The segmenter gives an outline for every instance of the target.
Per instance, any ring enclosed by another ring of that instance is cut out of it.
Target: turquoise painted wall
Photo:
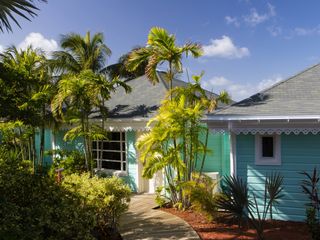
[[[126,133],[126,151],[128,166],[127,173],[128,171],[128,176],[124,177],[123,177],[126,182],[130,187],[133,192],[137,192],[137,188],[138,178],[137,180],[138,174],[138,170],[137,157],[135,145],[136,141],[136,135],[134,131],[129,131],[127,132]]]
[[[208,146],[212,153],[208,153],[204,166],[204,172],[219,172],[221,176],[230,174],[230,153],[229,134],[217,134],[209,133]]]
[[[52,138],[52,133],[50,129],[45,129],[45,143],[44,150],[47,151],[51,150],[52,148],[52,141],[51,136]],[[35,137],[35,143],[37,156],[40,157],[40,133],[41,132],[37,131]],[[47,167],[51,165],[52,163],[52,157],[47,155],[45,155],[44,160],[44,167]]]
[[[56,149],[73,150],[85,151],[84,150],[84,143],[82,138],[75,139],[74,141],[65,141],[63,140],[64,136],[67,131],[68,130],[59,130],[54,133],[54,137],[55,141]]]
[[[264,183],[266,174],[273,171],[280,172],[284,178],[284,196],[280,201],[274,212],[274,219],[284,220],[305,221],[305,203],[309,202],[306,195],[302,193],[301,182],[304,178],[299,172],[304,171],[311,172],[316,165],[319,170],[320,168],[320,135],[314,135],[310,134],[306,135],[301,134],[297,135],[291,134],[289,135],[281,134],[281,156],[282,164],[279,166],[267,166],[255,165],[255,135],[238,135],[236,139],[237,169],[237,175],[247,180],[249,187],[259,198],[259,202],[261,209],[263,200],[262,197],[264,193]]]

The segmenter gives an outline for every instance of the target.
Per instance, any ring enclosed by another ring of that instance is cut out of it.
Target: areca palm
[[[124,87],[126,91],[131,90],[125,83],[117,79],[113,79],[112,81],[107,81],[104,75],[95,73],[91,70],[85,70],[77,74],[65,74],[58,84],[58,92],[54,97],[51,106],[54,115],[63,119],[69,123],[71,123],[75,126],[65,134],[65,140],[72,140],[78,137],[83,137],[84,140],[86,164],[87,170],[93,170],[93,163],[91,145],[91,140],[101,139],[106,137],[104,129],[90,120],[90,115],[100,108],[103,108],[104,101],[110,98],[110,94],[117,89],[118,85]]]
[[[0,31],[3,32],[5,31],[3,30],[12,31],[10,20],[14,21],[20,28],[20,25],[18,21],[14,15],[15,14],[30,21],[30,17],[33,17],[37,15],[35,11],[40,10],[35,6],[34,1],[30,0],[3,0],[1,1],[0,2]],[[38,0],[43,2],[47,2],[47,0]]]
[[[91,70],[96,73],[102,70],[105,64],[107,57],[111,55],[111,51],[104,42],[104,37],[102,33],[97,33],[92,36],[88,31],[83,38],[80,34],[71,33],[66,35],[63,35],[60,44],[63,50],[61,51],[55,51],[53,54],[53,59],[52,64],[54,68],[65,73],[79,73],[84,70]]]
[[[172,81],[176,73],[181,73],[183,70],[182,63],[182,59],[185,54],[186,58],[189,54],[190,55],[196,58],[202,56],[202,49],[200,45],[196,43],[189,42],[181,46],[176,45],[176,39],[174,35],[168,33],[165,29],[157,27],[153,27],[150,31],[148,36],[147,45],[134,51],[130,54],[126,65],[129,71],[135,71],[142,64],[147,60],[148,63],[145,69],[145,72],[147,76],[153,84],[157,83],[159,81],[156,70],[158,66],[165,63],[168,65],[168,69],[166,73],[166,78],[170,85],[171,90],[172,88]]]

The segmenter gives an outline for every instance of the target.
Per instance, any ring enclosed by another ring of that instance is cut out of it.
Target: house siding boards
[[[229,175],[230,173],[230,157],[229,150],[230,152],[229,141],[229,134],[226,133],[222,134],[217,134],[209,133],[208,143],[208,147],[211,152],[207,154],[203,170],[205,172],[219,172],[220,176]]]
[[[241,134],[237,136],[236,142],[237,164],[237,175],[248,182],[249,187],[256,196],[258,201],[259,206],[262,210],[263,206],[264,184],[265,178],[268,173],[274,172],[278,172],[284,177],[283,190],[284,197],[280,201],[273,214],[275,219],[284,220],[305,221],[305,204],[309,201],[306,195],[302,193],[301,182],[304,178],[299,172],[304,171],[311,172],[315,166],[320,167],[320,135],[306,134],[308,135],[301,134],[297,135],[293,134],[288,135],[284,134],[281,135],[281,165],[277,166],[271,165],[255,165],[255,136],[250,134],[247,135]]]

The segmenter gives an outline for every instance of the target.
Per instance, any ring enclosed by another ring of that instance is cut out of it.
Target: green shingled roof
[[[320,63],[305,70],[290,78],[280,82],[267,89],[256,94],[250,97],[218,111],[213,114],[209,115],[209,117],[238,117],[240,118],[246,116],[303,116],[320,115]]]

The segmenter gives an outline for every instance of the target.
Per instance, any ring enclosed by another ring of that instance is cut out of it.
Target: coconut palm
[[[142,64],[147,60],[148,63],[145,69],[145,72],[150,81],[154,84],[159,81],[156,70],[159,65],[166,64],[168,65],[168,69],[166,73],[166,79],[169,83],[172,90],[172,81],[175,75],[175,74],[183,72],[182,61],[183,55],[187,56],[191,55],[196,58],[202,56],[202,49],[200,45],[196,43],[189,42],[181,46],[176,45],[176,39],[174,35],[168,33],[165,29],[158,27],[153,27],[150,31],[148,36],[147,45],[132,52],[129,56],[126,66],[129,71],[135,71]]]
[[[97,33],[92,36],[88,31],[84,37],[78,34],[72,33],[62,36],[60,43],[62,50],[53,52],[53,56],[52,65],[55,69],[64,73],[79,73],[84,70],[91,70],[96,73],[100,72],[104,68],[107,57],[111,55],[111,51],[104,42],[104,37],[102,33]]]
[[[34,1],[30,0],[4,0],[0,1],[0,31],[3,32],[5,31],[3,30],[12,31],[12,29],[10,21],[11,20],[15,22],[17,26],[21,27],[18,21],[14,15],[15,14],[26,19],[30,21],[30,17],[33,17],[37,15],[35,11],[40,9],[35,6]],[[47,2],[47,0],[37,0],[43,2]]]

